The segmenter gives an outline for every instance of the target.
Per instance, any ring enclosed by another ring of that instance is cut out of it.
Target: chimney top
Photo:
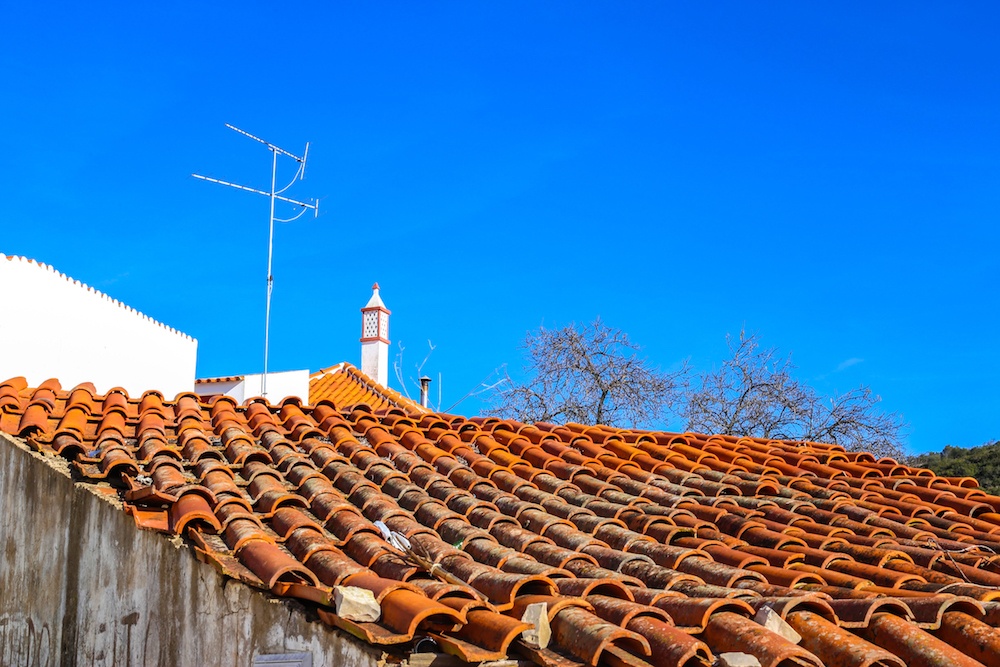
[[[389,312],[382,300],[379,294],[380,287],[377,282],[372,285],[373,294],[364,309],[378,308]]]
[[[379,295],[379,285],[374,283],[371,297],[366,306],[361,309],[362,316],[361,345],[362,356],[361,371],[383,386],[387,386],[388,380],[389,312]]]

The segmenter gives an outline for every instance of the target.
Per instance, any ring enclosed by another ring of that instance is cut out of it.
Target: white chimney
[[[379,286],[377,282],[372,286],[373,294],[365,307],[361,309],[362,315],[362,334],[360,340],[362,347],[362,356],[361,371],[384,387],[388,387],[388,352],[389,348],[388,327],[390,311],[386,308],[379,295]]]

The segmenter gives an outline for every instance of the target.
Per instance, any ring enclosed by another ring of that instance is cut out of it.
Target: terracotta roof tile
[[[308,406],[290,398],[275,406],[257,398],[240,405],[225,396],[206,401],[191,393],[168,399],[153,391],[134,398],[119,389],[99,396],[89,384],[65,390],[54,380],[32,389],[20,377],[0,384],[0,428],[41,452],[70,460],[82,481],[112,483],[139,528],[185,537],[197,557],[235,579],[309,606],[320,620],[369,642],[405,651],[417,636],[431,636],[441,649],[471,663],[514,656],[548,667],[579,665],[708,665],[719,652],[751,653],[764,665],[978,665],[1000,663],[1000,499],[963,478],[949,479],[823,444],[614,429],[602,426],[535,424],[430,413],[402,396],[380,387],[349,365],[341,365],[313,374]],[[372,590],[383,611],[377,623],[354,622],[337,616],[332,587],[344,584]],[[522,613],[534,601],[546,604],[554,642],[544,649],[524,643]],[[803,637],[797,645],[756,621],[768,608]],[[408,540],[410,553],[399,551],[400,539]]]
[[[239,375],[234,376],[228,376],[209,378],[199,378],[195,379],[195,384],[213,384],[222,383],[239,382],[244,380],[245,376]]]
[[[364,405],[377,412],[393,408],[400,408],[410,412],[423,413],[427,411],[418,404],[395,391],[381,386],[352,365],[346,363],[342,363],[313,373],[310,377],[309,404],[316,405],[325,401],[331,403],[335,408],[340,409]]]

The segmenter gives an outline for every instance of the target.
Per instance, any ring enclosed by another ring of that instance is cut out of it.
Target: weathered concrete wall
[[[41,456],[15,440],[0,433],[0,547],[3,555],[0,570],[0,665],[54,666],[203,665],[249,667],[257,654],[310,652],[315,666],[375,667],[382,653],[318,622],[310,622],[297,603],[275,600],[247,586],[223,577],[213,568],[196,560],[189,548],[162,535],[138,530],[132,519],[121,510],[116,497],[110,500],[87,485],[72,483],[65,461]]]

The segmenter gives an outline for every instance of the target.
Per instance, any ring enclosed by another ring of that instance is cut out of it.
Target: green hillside
[[[987,493],[1000,494],[1000,440],[993,443],[967,449],[947,445],[940,453],[929,453],[910,457],[907,463],[912,466],[927,468],[939,475],[948,476],[974,476]]]

